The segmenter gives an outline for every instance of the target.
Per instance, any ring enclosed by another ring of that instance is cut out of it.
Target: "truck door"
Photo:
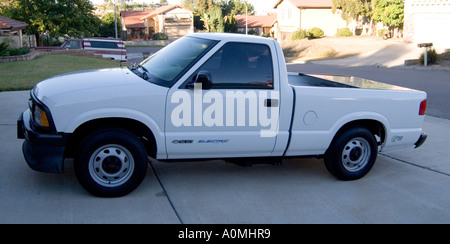
[[[265,44],[230,42],[225,44],[190,76],[181,86],[172,88],[168,95],[166,110],[166,146],[169,159],[180,158],[238,157],[271,156],[274,149],[278,129],[279,101],[278,71],[274,69],[274,49]]]

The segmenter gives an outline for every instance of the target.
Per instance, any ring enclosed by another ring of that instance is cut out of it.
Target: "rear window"
[[[90,41],[91,47],[93,48],[97,48],[114,49],[118,49],[118,47],[117,42],[111,42],[95,41]]]

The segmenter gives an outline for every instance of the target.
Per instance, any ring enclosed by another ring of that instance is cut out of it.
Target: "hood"
[[[106,69],[88,70],[70,73],[65,74],[53,77],[38,83],[34,89],[34,93],[37,98],[42,101],[46,97],[51,97],[55,95],[62,95],[75,92],[82,90],[86,90],[104,88],[116,86],[129,85],[133,83],[133,81],[128,80],[124,73],[128,71],[128,69],[120,68],[116,68],[112,69]]]
[[[89,70],[65,74],[53,77],[43,81],[36,85],[33,90],[34,96],[49,107],[62,106],[72,103],[79,103],[111,99],[122,97],[136,96],[149,89],[153,90],[156,85],[150,83],[140,78],[126,68],[115,68],[111,69],[105,69]]]
[[[164,116],[161,116],[161,107],[164,111],[168,88],[157,85],[142,79],[127,68],[108,69],[90,70],[61,75],[45,80],[37,85],[32,92],[34,97],[44,104],[48,109],[58,132],[72,133],[80,125],[90,120],[102,118],[127,118],[146,123],[153,120],[151,118],[159,118],[158,124],[163,125]]]

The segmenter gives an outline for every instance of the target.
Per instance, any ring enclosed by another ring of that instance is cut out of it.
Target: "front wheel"
[[[341,180],[356,180],[366,175],[371,169],[376,161],[378,148],[377,142],[373,134],[367,129],[357,127],[359,128],[353,128],[346,131],[341,134],[333,141],[324,157],[324,163],[329,172],[337,178]]]
[[[116,128],[111,128],[97,131],[85,138],[80,145],[77,152],[74,163],[76,176],[79,182],[86,190],[94,195],[104,197],[117,197],[125,195],[129,193],[139,186],[146,174],[148,162],[147,154],[144,146],[136,136],[128,131]]]

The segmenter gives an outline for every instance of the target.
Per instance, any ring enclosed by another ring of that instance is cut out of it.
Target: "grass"
[[[73,56],[57,55],[48,55],[46,56],[41,56],[29,61],[24,61],[4,63],[0,63],[0,91],[7,91],[28,90],[33,88],[38,82],[56,75],[76,71],[89,69],[104,68],[119,67],[121,63],[94,58]]]

